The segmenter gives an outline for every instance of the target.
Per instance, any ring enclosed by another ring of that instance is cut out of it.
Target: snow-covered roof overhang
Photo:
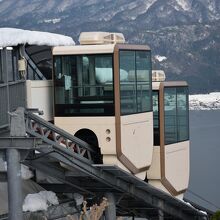
[[[75,45],[75,43],[71,37],[65,36],[63,35],[46,32],[33,31],[20,29],[12,28],[0,28],[0,47],[15,46],[16,46],[20,44],[39,45],[56,46],[64,46]]]

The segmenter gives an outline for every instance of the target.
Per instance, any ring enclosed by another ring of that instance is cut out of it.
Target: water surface
[[[191,142],[190,153],[190,178],[189,189],[185,196],[187,198],[201,205],[214,211],[218,208],[220,211],[220,110],[200,111],[190,111],[190,138]],[[194,195],[198,193],[198,196]]]

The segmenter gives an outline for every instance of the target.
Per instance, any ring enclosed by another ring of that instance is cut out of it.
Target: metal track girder
[[[25,113],[26,127],[26,132],[31,136],[41,138],[44,142],[53,146],[59,150],[59,148],[65,148],[70,150],[73,152],[73,156],[80,160],[83,160],[86,164],[86,162],[91,164],[94,163],[94,159],[96,156],[97,152],[95,151],[94,150],[92,146],[78,138],[61,129],[50,123],[37,116],[30,112],[26,111]]]
[[[145,184],[145,187],[141,186],[139,187],[129,182],[129,177],[127,181],[115,176],[109,172],[101,169],[101,167],[92,166],[88,164],[83,163],[82,161],[76,160],[69,155],[64,152],[58,152],[50,154],[50,156],[67,165],[75,170],[76,169],[92,179],[97,181],[117,192],[122,194],[125,192],[132,198],[140,203],[144,203],[148,207],[162,210],[164,214],[169,216],[173,216],[177,219],[193,219],[197,216],[203,216],[203,214],[198,213],[198,211],[194,209],[189,207],[182,202],[168,195],[157,190],[150,186],[146,183],[142,183],[142,185]],[[49,167],[45,168],[45,167],[42,163],[38,164],[34,161],[30,161],[25,164],[43,170],[47,169],[46,173],[50,173],[50,175],[54,177],[57,176],[57,171],[52,172]],[[77,186],[76,185],[80,185],[80,181],[74,184],[66,178],[64,173],[58,175],[62,175],[62,178],[58,177],[56,178],[70,185],[77,189],[78,187],[81,192],[85,191],[91,194],[96,194],[93,192]],[[46,153],[45,149],[40,149],[45,153]],[[130,177],[131,173],[126,176]],[[130,178],[135,178],[134,176]],[[54,173],[54,175],[51,174]]]

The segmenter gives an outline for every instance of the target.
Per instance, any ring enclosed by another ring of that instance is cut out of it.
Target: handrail
[[[71,150],[71,154],[87,163],[94,163],[95,158],[97,157],[97,153],[93,148],[92,146],[80,139],[57,127],[51,123],[46,121],[38,116],[28,111],[25,111],[26,131],[28,135],[40,138],[45,142],[48,144],[52,145],[56,150],[59,150],[65,148]]]

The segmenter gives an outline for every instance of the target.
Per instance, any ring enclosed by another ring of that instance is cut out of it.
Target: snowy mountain
[[[130,0],[68,0],[63,1],[55,0],[46,1],[40,0],[20,0],[16,1],[12,0],[1,0],[0,5],[1,27],[5,26],[36,30],[47,31],[69,35],[77,42],[80,31],[112,31],[123,32],[128,42],[135,43],[149,44],[152,48],[154,69],[163,68],[167,74],[167,79],[183,79],[188,81],[191,87],[191,93],[204,93],[220,90],[220,58],[219,54],[220,42],[220,0],[140,0],[136,1]]]

